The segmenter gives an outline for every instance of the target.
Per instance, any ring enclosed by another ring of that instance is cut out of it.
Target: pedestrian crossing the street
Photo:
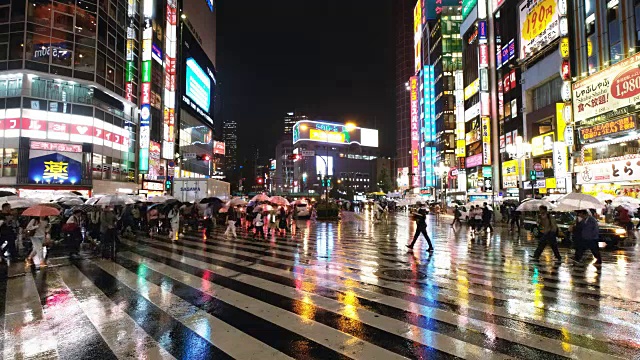
[[[70,265],[45,268],[37,272],[0,280],[0,325],[3,339],[0,349],[4,359],[440,359],[640,359],[640,262],[633,246],[615,251],[605,251],[603,268],[570,265],[568,260],[554,264],[552,253],[544,253],[539,263],[528,260],[537,243],[523,234],[519,237],[497,228],[495,234],[470,238],[465,226],[455,231],[443,223],[436,226],[430,221],[428,231],[436,249],[433,254],[426,253],[426,244],[419,240],[412,252],[404,247],[413,234],[414,225],[407,216],[397,215],[387,224],[366,222],[361,232],[353,223],[299,221],[294,235],[256,240],[240,229],[236,239],[223,236],[224,227],[219,227],[208,237],[196,232],[183,234],[178,241],[143,235],[124,240],[115,262],[91,257],[73,261]],[[564,258],[571,249],[560,249]]]

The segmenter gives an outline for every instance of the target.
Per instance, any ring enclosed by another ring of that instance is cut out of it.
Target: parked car
[[[600,242],[604,242],[608,246],[614,247],[618,245],[618,243],[627,237],[627,231],[622,227],[616,225],[599,222],[599,236]],[[573,213],[565,212],[549,212],[555,219],[559,229],[558,237],[562,239],[564,242],[571,243],[571,234],[568,227],[575,222],[575,216]],[[538,212],[529,211],[522,213],[523,227],[527,230],[531,231],[535,238],[541,235],[540,229],[537,224],[537,220]]]

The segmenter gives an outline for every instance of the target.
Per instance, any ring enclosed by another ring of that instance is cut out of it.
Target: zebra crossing
[[[295,235],[284,238],[253,239],[240,230],[238,239],[225,238],[220,228],[208,239],[200,233],[186,233],[175,243],[163,237],[140,236],[123,242],[123,248],[115,262],[98,259],[83,259],[66,266],[48,268],[32,274],[0,280],[0,351],[4,359],[98,358],[103,359],[443,359],[631,359],[640,358],[640,264],[634,247],[605,253],[605,263],[601,270],[589,265],[553,264],[551,256],[536,264],[527,259],[535,247],[534,240],[499,231],[490,237],[470,239],[464,228],[455,232],[447,225],[430,223],[429,231],[437,250],[432,256],[420,248],[408,253],[404,247],[414,228],[410,220],[399,214],[389,225],[367,223],[362,233],[352,224],[299,222]]]

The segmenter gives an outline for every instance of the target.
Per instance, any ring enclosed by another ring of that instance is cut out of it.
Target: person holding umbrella
[[[236,227],[237,215],[235,207],[230,207],[227,212],[227,225],[228,225],[224,234],[224,236],[227,236],[232,235],[234,239],[237,238],[236,231]]]
[[[10,204],[6,203],[2,205],[2,211],[0,214],[0,262],[3,257],[8,263],[16,254],[16,241],[17,237],[15,217],[12,213]]]
[[[35,263],[36,270],[47,265],[43,254],[43,248],[45,237],[49,234],[50,224],[47,216],[43,216],[41,217],[33,217],[28,224],[26,228],[28,234],[32,234],[30,238],[32,246],[32,250],[25,260],[27,267]]]
[[[582,265],[580,262],[585,251],[589,248],[596,260],[595,266],[600,266],[602,263],[602,258],[600,253],[598,244],[599,236],[599,228],[598,221],[586,210],[578,210],[576,223],[573,227],[573,240],[576,246],[573,262],[578,265]]]
[[[62,231],[69,235],[70,240],[71,244],[70,257],[73,258],[79,256],[80,247],[82,242],[82,211],[78,210],[74,210],[71,217],[67,221],[64,225]]]
[[[114,260],[116,251],[116,223],[117,219],[111,206],[107,206],[104,210],[100,215],[100,227],[102,250],[102,258],[105,259],[106,258]]]
[[[538,225],[541,230],[542,235],[537,248],[531,258],[536,261],[538,260],[541,254],[547,245],[550,245],[557,261],[561,261],[562,259],[558,249],[557,238],[558,227],[555,218],[549,214],[547,206],[541,205],[539,209]]]
[[[178,238],[179,229],[180,213],[179,203],[175,203],[172,208],[169,212],[167,216],[168,220],[169,218],[171,230],[169,234],[169,238],[173,241],[176,241]]]

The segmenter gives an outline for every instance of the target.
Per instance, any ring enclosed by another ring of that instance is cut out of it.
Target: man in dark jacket
[[[429,247],[427,250],[429,252],[434,252],[433,246],[428,235],[426,231],[427,227],[426,220],[427,210],[422,206],[418,211],[418,212],[413,214],[415,218],[416,224],[416,230],[412,241],[410,245],[405,245],[410,249],[412,249],[420,234],[422,234],[428,243]]]
[[[546,206],[542,205],[539,209],[538,226],[542,234],[539,244],[532,257],[534,260],[538,260],[541,254],[547,245],[550,245],[557,261],[561,261],[562,259],[558,249],[557,238],[557,234],[558,228],[555,219],[549,214]]]
[[[577,213],[577,218],[576,229],[574,229],[574,233],[578,230],[578,239],[574,238],[574,244],[576,245],[576,249],[573,261],[577,264],[579,264],[586,249],[590,249],[593,255],[596,259],[595,265],[600,267],[602,260],[598,245],[599,237],[599,228],[598,221],[586,210],[579,210]]]
[[[493,232],[493,228],[491,224],[493,213],[492,209],[488,207],[488,203],[484,202],[484,206],[482,210],[482,215],[483,227],[485,231],[489,231]]]
[[[12,213],[10,204],[6,203],[2,205],[2,211],[0,214],[0,259],[5,258],[9,261],[16,256],[16,241],[17,237],[15,216]]]

